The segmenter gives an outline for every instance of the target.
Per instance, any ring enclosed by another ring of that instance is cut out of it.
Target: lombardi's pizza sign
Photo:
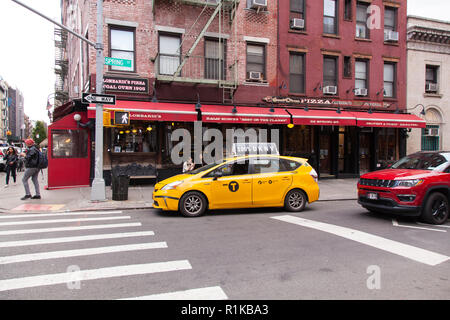
[[[281,97],[283,98],[275,97],[268,96],[262,99],[262,100],[267,103],[281,104],[296,105],[309,105],[326,106],[357,107],[365,107],[382,108],[386,108],[390,106],[390,103],[373,101],[346,100],[327,99],[315,98],[299,98]]]

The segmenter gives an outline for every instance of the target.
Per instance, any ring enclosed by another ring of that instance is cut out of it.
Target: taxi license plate
[[[367,193],[367,198],[371,200],[378,200],[379,196],[378,198],[378,193]]]

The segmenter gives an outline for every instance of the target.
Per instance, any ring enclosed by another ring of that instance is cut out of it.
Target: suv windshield
[[[422,170],[439,171],[443,171],[447,166],[450,161],[450,156],[445,156],[441,154],[437,153],[416,153],[403,158],[391,166],[391,169],[413,169]]]

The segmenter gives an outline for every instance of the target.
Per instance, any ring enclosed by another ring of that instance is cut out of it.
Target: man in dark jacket
[[[35,145],[33,139],[26,139],[25,143],[27,147],[27,151],[25,155],[25,165],[26,169],[22,180],[25,190],[25,196],[20,199],[25,200],[30,198],[33,199],[41,199],[39,185],[38,181],[38,177],[40,169],[38,168],[39,162],[39,151]],[[31,194],[28,182],[30,178],[32,179],[36,193],[35,196],[31,196]]]

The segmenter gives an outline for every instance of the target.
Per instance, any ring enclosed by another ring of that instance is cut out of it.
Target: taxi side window
[[[240,161],[233,163],[229,163],[222,166],[213,171],[206,176],[207,177],[214,177],[215,173],[218,172],[222,172],[223,177],[227,176],[244,175],[249,173],[249,164],[248,160],[244,161]]]
[[[301,166],[301,163],[295,161],[283,159],[280,159],[281,166],[280,171],[293,171],[297,169],[297,168]]]
[[[450,165],[445,171],[445,173],[450,173]]]
[[[254,174],[275,173],[280,171],[280,163],[279,159],[278,159],[257,158],[259,159],[252,159],[253,171]]]

